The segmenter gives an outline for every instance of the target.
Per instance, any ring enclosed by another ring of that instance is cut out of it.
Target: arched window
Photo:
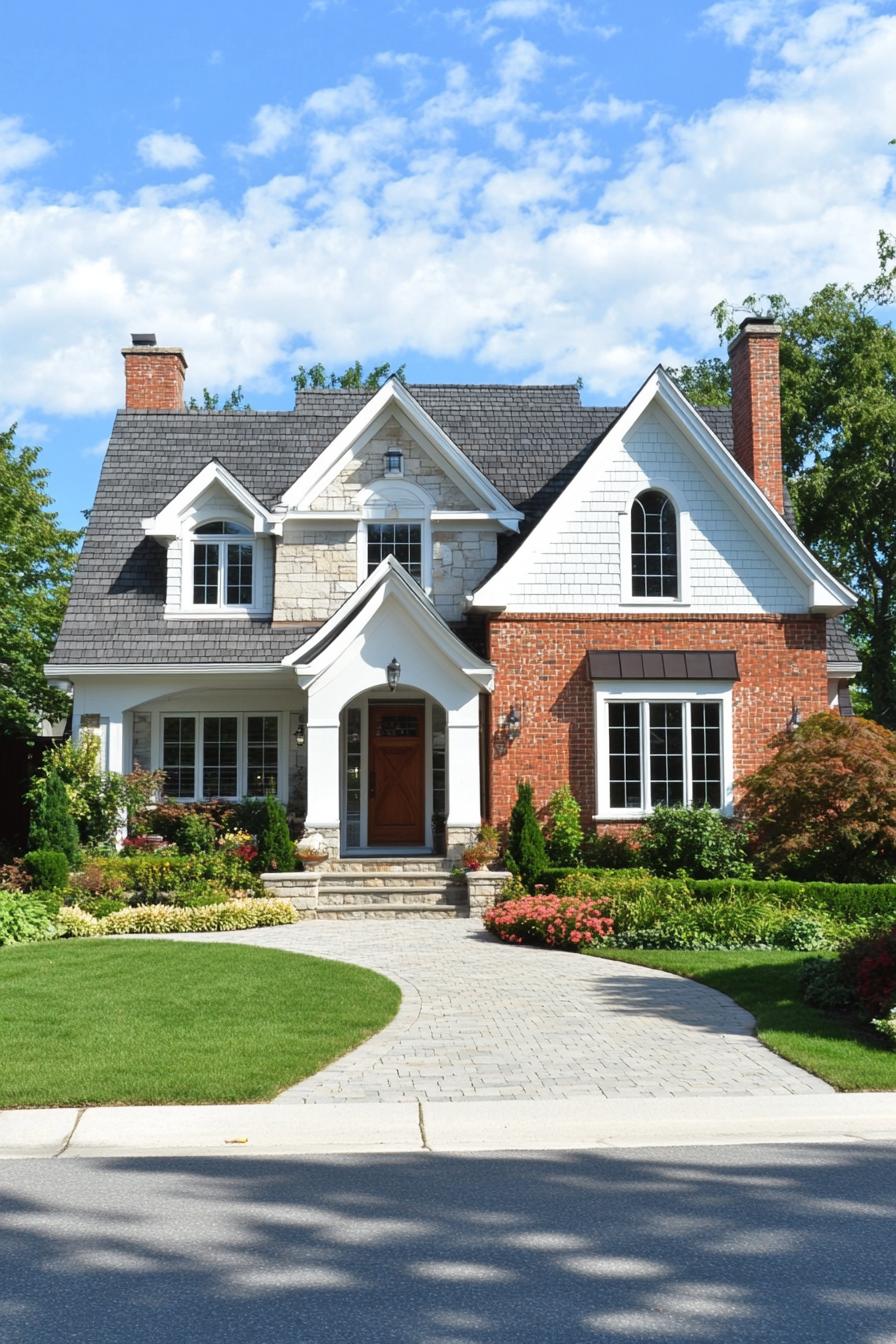
[[[240,524],[224,520],[205,523],[194,529],[192,580],[194,605],[214,607],[249,607],[253,606],[254,550],[252,534],[249,528]]]
[[[632,504],[631,524],[632,597],[677,598],[679,594],[678,530],[675,508],[669,497],[659,490],[648,490],[641,493]]]

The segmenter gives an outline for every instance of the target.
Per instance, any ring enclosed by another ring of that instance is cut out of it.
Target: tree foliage
[[[689,399],[696,406],[727,406],[731,399],[731,389],[730,366],[727,360],[717,357],[698,359],[695,364],[666,370]]]
[[[185,409],[192,411],[220,412],[250,412],[253,408],[245,399],[241,384],[234,388],[221,403],[220,394],[211,392],[207,388],[203,388],[201,404],[192,395]]]
[[[48,768],[42,776],[42,786],[34,797],[29,832],[29,842],[32,851],[50,851],[62,853],[71,865],[78,864],[80,853],[79,832],[70,808],[68,795],[63,781],[56,769]]]
[[[583,836],[581,821],[581,808],[568,785],[563,785],[552,794],[548,802],[547,850],[551,861],[561,867],[575,867],[581,863]]]
[[[258,811],[256,840],[258,852],[257,865],[260,871],[292,871],[295,867],[295,849],[290,837],[286,813],[284,807],[273,794],[268,794],[264,799]]]
[[[812,296],[804,307],[793,307],[782,294],[748,295],[739,309],[721,302],[713,312],[723,340],[731,337],[737,330],[736,315],[743,310],[767,313],[782,325],[781,354],[782,441],[784,464],[801,536],[858,596],[858,606],[846,619],[861,651],[870,711],[877,720],[896,729],[896,392],[896,333],[880,312],[896,298],[896,239],[881,233],[878,243],[879,274],[861,289],[849,284],[828,284]],[[691,400],[709,405],[724,402],[728,376],[724,362],[715,358],[672,372]]]
[[[531,891],[549,865],[544,839],[537,818],[533,801],[533,789],[530,782],[519,780],[517,786],[517,799],[511,812],[508,844],[509,868],[517,874]]]
[[[745,781],[739,812],[753,823],[756,858],[765,870],[800,880],[871,882],[892,880],[896,873],[896,735],[880,724],[861,718],[847,718],[825,711],[809,718],[791,734],[783,733],[774,741],[775,755]]]
[[[340,374],[326,370],[323,363],[317,363],[307,368],[303,364],[291,378],[297,392],[321,388],[375,391],[391,376],[402,382],[406,381],[404,364],[393,370],[388,362],[372,367],[366,374],[360,361],[356,361]]]
[[[39,448],[15,445],[15,426],[0,434],[0,733],[35,736],[41,719],[65,718],[69,705],[67,696],[48,685],[42,670],[51,653],[65,609],[68,590],[74,568],[80,532],[60,527],[46,488],[48,472],[38,465]]]
[[[636,838],[638,862],[659,877],[673,877],[683,873],[693,878],[704,879],[731,877],[746,878],[752,876],[752,866],[746,859],[745,837],[741,829],[734,826],[716,811],[708,807],[658,806],[638,830]]]
[[[125,817],[145,807],[156,796],[164,777],[161,771],[150,772],[139,769],[127,775],[101,770],[99,764],[100,742],[96,733],[82,732],[78,743],[66,739],[45,754],[41,768],[32,782],[27,798],[32,808],[32,817],[39,814],[49,790],[56,787],[55,781],[60,781],[81,842],[88,847],[108,844],[114,841],[118,829]],[[59,844],[37,843],[32,824],[31,847],[63,848]]]

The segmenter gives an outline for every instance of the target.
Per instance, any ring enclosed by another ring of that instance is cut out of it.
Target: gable
[[[404,457],[404,476],[431,496],[433,512],[464,513],[476,518],[491,519],[514,531],[523,517],[435,422],[403,384],[392,378],[373,396],[284,494],[280,506],[288,517],[323,511],[352,513],[357,508],[359,491],[385,475],[384,455],[389,448],[400,448]]]
[[[780,613],[841,610],[854,604],[852,593],[832,577],[800,542],[663,371],[658,368],[539,523],[500,570],[477,591],[474,606],[521,611],[664,611]],[[654,603],[628,598],[628,539],[630,505],[639,492],[651,486],[666,491],[675,503],[680,519],[683,581],[680,600]]]

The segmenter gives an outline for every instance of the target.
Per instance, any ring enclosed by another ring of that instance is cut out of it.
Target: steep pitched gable
[[[809,552],[661,367],[654,371],[546,513],[503,566],[477,590],[473,603],[478,608],[530,611],[616,610],[623,602],[624,539],[631,499],[649,484],[666,489],[674,498],[687,534],[681,547],[697,568],[706,561],[705,595],[694,603],[692,610],[725,609],[725,594],[712,567],[718,555],[733,589],[741,589],[731,609],[751,610],[837,612],[854,605],[853,595]],[[714,535],[724,515],[738,542],[730,557],[721,552]],[[691,528],[690,507],[702,490],[702,515]],[[689,462],[689,475],[673,469],[674,463]],[[650,462],[650,438],[655,449]]]

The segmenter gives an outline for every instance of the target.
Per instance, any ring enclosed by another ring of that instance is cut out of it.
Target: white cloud
[[[190,138],[179,133],[169,133],[158,131],[143,136],[137,143],[137,153],[146,165],[168,170],[191,168],[201,161],[202,155],[198,147]]]
[[[108,446],[109,436],[106,435],[97,442],[82,449],[81,456],[85,458],[104,458]]]
[[[680,121],[664,117],[632,128],[623,170],[599,157],[603,119],[628,117],[607,97],[592,112],[540,107],[541,82],[550,75],[550,55],[523,39],[496,50],[494,71],[479,78],[460,65],[445,71],[443,88],[395,111],[377,88],[368,88],[372,108],[328,121],[302,108],[286,109],[293,170],[252,187],[237,206],[222,205],[204,176],[124,200],[113,192],[57,199],[8,189],[0,199],[0,402],[32,414],[105,412],[121,402],[120,346],[131,330],[156,330],[162,342],[185,345],[194,386],[268,386],[278,376],[287,405],[286,361],[400,358],[473,358],[492,376],[566,381],[581,373],[593,395],[614,400],[628,396],[659,357],[673,363],[714,348],[711,304],[755,290],[777,290],[799,301],[827,279],[863,281],[872,273],[877,228],[896,230],[893,178],[896,156],[886,143],[896,132],[896,17],[857,6],[821,5],[768,46],[768,31],[756,35],[753,87]],[[277,139],[267,104],[252,129]]]
[[[580,114],[584,121],[595,121],[612,124],[624,121],[638,120],[644,113],[645,106],[643,102],[624,100],[610,94],[607,98],[600,100],[589,100],[583,105]]]
[[[30,167],[53,151],[50,142],[38,135],[24,131],[22,117],[0,117],[0,178],[4,177]]]
[[[235,156],[269,157],[283,147],[292,137],[298,125],[299,113],[296,109],[281,105],[264,104],[253,118],[254,135],[246,145],[232,144],[228,148]]]
[[[304,110],[324,120],[333,120],[372,112],[376,105],[375,87],[370,80],[362,76],[356,76],[343,85],[325,88],[316,91],[305,100]]]

